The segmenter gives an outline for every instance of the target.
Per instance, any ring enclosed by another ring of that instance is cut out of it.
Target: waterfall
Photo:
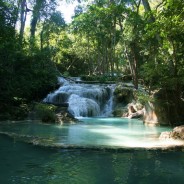
[[[49,103],[58,105],[63,103],[67,103],[69,104],[68,111],[76,117],[84,117],[105,116],[110,116],[112,111],[113,103],[113,95],[114,85],[96,84],[79,84],[65,80],[64,78],[58,78],[60,86],[59,89],[47,95],[47,97],[43,100],[45,103]]]

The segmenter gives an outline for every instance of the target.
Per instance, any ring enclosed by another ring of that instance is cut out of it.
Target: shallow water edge
[[[174,140],[159,140],[159,136],[162,131],[166,131],[172,129],[169,127],[148,127],[144,126],[140,120],[130,120],[123,118],[84,118],[80,120],[80,123],[72,125],[56,125],[44,124],[37,122],[26,121],[16,122],[11,122],[7,123],[3,122],[0,125],[0,134],[4,136],[8,136],[16,141],[24,142],[38,146],[59,149],[78,149],[101,150],[143,150],[184,150],[184,141]]]

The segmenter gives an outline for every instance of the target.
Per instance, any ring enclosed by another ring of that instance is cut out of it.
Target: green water
[[[114,146],[118,148],[122,146],[121,142],[126,142],[123,147],[129,142],[131,144],[134,139],[147,144],[151,144],[156,141],[160,131],[165,130],[170,128],[158,128],[158,130],[152,128],[144,127],[140,121],[120,119],[85,119],[77,125],[63,126],[37,124],[28,122],[12,123],[0,124],[0,132],[7,131],[19,134],[36,135],[48,139],[53,136],[57,144],[62,143],[67,145],[72,144],[86,145],[88,149],[72,149],[56,148],[52,149],[45,147],[34,146],[17,140],[4,135],[0,135],[0,184],[19,184],[23,183],[30,184],[101,184],[133,184],[137,183],[144,184],[179,184],[184,183],[184,152],[175,150],[175,151],[148,150],[142,149],[138,150],[133,148],[132,144],[130,149],[114,149],[108,150],[104,149],[100,150],[90,149],[90,146],[97,144],[106,147],[112,146],[108,142],[109,140],[112,144],[115,140]],[[149,141],[145,140],[147,136]],[[127,137],[126,141],[122,140]]]

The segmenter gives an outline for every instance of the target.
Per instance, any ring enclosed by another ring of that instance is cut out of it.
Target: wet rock
[[[132,102],[133,98],[133,88],[127,84],[121,83],[118,85],[117,86],[114,91],[114,102],[115,106],[113,114],[116,117],[127,117],[128,115],[128,104]]]
[[[132,103],[128,104],[128,112],[127,117],[130,118],[142,118],[144,114],[144,106],[142,104],[138,103]]]
[[[160,140],[170,139],[171,137],[171,132],[167,132],[169,131],[165,132],[162,132],[160,136],[159,137]]]
[[[154,126],[159,125],[158,118],[155,111],[155,105],[154,107],[153,103],[149,102],[148,103],[147,102],[145,106],[145,110],[144,114],[143,119],[145,125],[149,125]]]
[[[145,107],[143,105],[137,102],[135,103],[129,103],[128,106],[128,113],[130,114],[134,113],[143,109]]]
[[[159,138],[160,139],[162,140],[167,139],[184,140],[184,125],[176,127],[172,130],[174,131],[168,132],[162,132]]]
[[[128,118],[132,119],[130,118],[139,118],[143,117],[144,111],[144,109],[140,110],[134,113],[129,114],[128,117]]]
[[[129,103],[131,104],[128,104],[128,114],[132,114],[136,112],[136,109],[134,104],[133,103]]]
[[[184,125],[176,127],[175,127],[171,133],[171,138],[176,139],[180,139],[184,140]]]
[[[144,106],[142,102],[140,100],[140,96],[144,96],[145,95],[145,91],[141,88],[139,90],[135,90],[133,84],[131,83],[120,83],[116,88],[114,92],[114,100],[116,105],[115,108],[114,112],[114,116],[122,117],[135,118],[142,118],[144,114]]]
[[[125,87],[122,83],[121,85],[118,85],[115,90],[114,93],[114,97],[117,104],[120,103],[128,104],[128,103],[132,102],[133,98],[133,89],[129,87]]]
[[[56,114],[56,123],[60,124],[69,123],[76,123],[78,121],[73,115],[66,111],[61,111],[61,112]]]
[[[164,88],[157,91],[153,94],[153,99],[155,100],[151,103],[152,102],[147,103],[145,109],[144,122],[147,124],[153,124],[158,125],[156,124],[165,125],[179,125],[181,124],[177,122],[182,122],[184,119],[184,115],[183,117],[184,111],[184,102],[180,99],[180,95],[177,94],[177,91],[169,89],[164,89]]]
[[[131,119],[132,118],[142,118],[144,114],[144,106],[142,104],[134,102],[135,103],[130,103],[127,105],[123,107],[120,106],[116,107],[116,108],[113,113],[114,116],[117,117],[127,117]]]

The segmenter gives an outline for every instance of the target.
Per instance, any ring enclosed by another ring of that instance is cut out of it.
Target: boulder
[[[128,104],[132,102],[133,98],[133,89],[131,85],[132,84],[127,84],[121,83],[118,85],[117,86],[114,91],[114,102],[115,106],[113,114],[116,117],[127,117],[128,115]]]
[[[162,132],[159,137],[160,140],[164,140],[172,138],[171,137],[171,132],[165,131],[167,132]]]
[[[62,111],[56,114],[56,123],[60,124],[69,123],[76,123],[78,121],[73,115],[66,111]]]
[[[160,125],[180,125],[179,121],[180,122],[182,122],[184,119],[184,104],[182,100],[180,99],[179,95],[175,95],[178,93],[174,90],[168,89],[160,89],[153,94],[153,102],[150,102],[146,103],[145,107],[144,122],[145,124]]]
[[[132,102],[133,98],[133,88],[129,87],[126,87],[122,84],[121,84],[117,86],[114,92],[114,97],[116,104],[120,103],[127,104],[131,102]]]
[[[138,103],[129,103],[128,106],[128,110],[127,117],[131,119],[132,118],[142,118],[144,114],[144,106],[141,104],[137,102]]]
[[[176,127],[170,132],[162,132],[159,138],[159,139],[163,140],[164,139],[173,139],[177,140],[175,139],[180,140],[184,140],[184,125]]]
[[[145,109],[143,118],[144,124],[153,126],[158,125],[159,125],[158,118],[155,112],[155,107],[153,103],[149,102],[145,104]]]
[[[175,127],[171,133],[170,137],[174,139],[179,139],[184,140],[184,125],[176,127]]]
[[[144,109],[137,111],[134,113],[129,114],[128,117],[128,118],[132,119],[130,118],[142,118],[144,113]]]

